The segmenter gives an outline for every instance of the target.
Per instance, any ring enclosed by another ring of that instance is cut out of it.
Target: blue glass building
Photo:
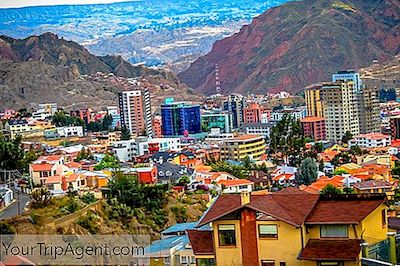
[[[196,134],[201,133],[200,105],[191,105],[186,103],[180,102],[174,102],[170,100],[172,99],[167,99],[164,104],[161,105],[162,127],[162,132],[164,136],[182,136],[187,129],[189,134]]]

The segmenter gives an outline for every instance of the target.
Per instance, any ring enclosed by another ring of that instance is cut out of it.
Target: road
[[[14,192],[14,195],[15,201],[10,205],[6,208],[1,211],[0,214],[0,220],[7,219],[17,215],[20,213],[22,214],[25,207],[26,203],[30,200],[29,195],[24,194],[20,194],[19,196],[19,200],[20,204],[19,203],[20,211],[19,213],[18,210],[18,196],[16,192]]]

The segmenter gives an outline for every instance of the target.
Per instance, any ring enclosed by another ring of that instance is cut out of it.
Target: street
[[[7,219],[17,215],[20,213],[21,214],[23,213],[26,203],[30,201],[29,195],[23,194],[21,193],[19,196],[15,191],[14,194],[15,201],[6,208],[1,211],[0,212],[0,220]],[[20,212],[18,212],[18,195],[19,197],[19,204]]]

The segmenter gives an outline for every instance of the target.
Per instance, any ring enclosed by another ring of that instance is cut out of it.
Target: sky
[[[11,8],[18,7],[33,6],[52,5],[73,4],[85,4],[102,3],[121,2],[126,1],[130,1],[128,0],[0,0],[0,8]]]

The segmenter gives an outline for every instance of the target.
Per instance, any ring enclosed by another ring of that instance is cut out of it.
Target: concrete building
[[[324,113],[327,135],[327,139],[338,142],[342,139],[346,132],[349,132],[354,135],[360,135],[360,121],[358,103],[358,99],[353,87],[353,82],[346,82],[336,83],[330,82],[328,83],[323,83],[321,94],[324,104]]]
[[[263,107],[256,103],[251,103],[248,107],[244,108],[244,123],[260,123],[262,119],[263,119],[262,114],[266,114],[267,118],[270,117],[271,113],[271,111],[264,107]]]
[[[327,139],[326,138],[326,134],[325,119],[321,117],[307,117],[301,120],[300,121],[301,125],[304,136],[310,137],[311,138],[315,141],[319,141]]]
[[[272,124],[270,123],[244,123],[242,127],[242,131],[243,131],[247,134],[255,134],[264,136],[265,138],[269,138],[271,130]]]
[[[346,82],[351,81],[353,85],[354,90],[358,92],[361,91],[362,87],[362,81],[359,73],[353,70],[348,70],[346,71],[339,71],[336,73],[332,75],[332,82]]]
[[[309,86],[305,88],[305,99],[307,112],[307,116],[318,117],[324,117],[324,109],[323,102],[321,96],[322,84],[315,84]]]
[[[376,88],[374,88],[363,86],[361,90],[357,92],[358,103],[359,111],[358,109],[359,117],[360,129],[360,133],[367,134],[365,133],[381,132],[380,117],[380,109],[378,91]]]
[[[85,108],[87,109],[82,109],[71,111],[70,114],[71,116],[78,117],[83,120],[86,124],[90,124],[88,123],[92,122],[92,112],[93,110],[89,108]]]
[[[391,137],[394,139],[400,139],[400,115],[396,116],[390,117],[390,129]]]
[[[137,136],[143,135],[147,135],[151,136],[153,132],[152,128],[151,105],[150,98],[150,94],[148,90],[135,90],[131,91],[119,92],[119,104],[121,120],[121,126],[127,128],[132,135]]]
[[[281,121],[284,116],[287,115],[288,115],[292,117],[297,120],[300,120],[306,117],[306,107],[298,107],[294,108],[286,108],[279,110],[273,111],[271,116],[271,120],[275,122]]]
[[[57,112],[57,103],[42,103],[44,104],[39,104],[37,109],[35,113],[34,111],[32,114],[32,118],[37,119],[43,120],[52,116]]]
[[[209,143],[220,142],[227,139],[232,139],[234,138],[234,134],[232,133],[222,133],[220,129],[221,128],[212,128],[210,133],[208,133],[205,137],[205,142]]]
[[[349,146],[356,146],[356,145],[362,148],[370,148],[383,147],[387,147],[391,145],[391,138],[389,135],[385,135],[380,133],[370,133],[368,134],[361,134],[354,137],[353,139],[349,140]]]
[[[233,95],[229,95],[227,100],[223,103],[223,106],[224,110],[229,111],[232,113],[233,119],[233,128],[236,129],[240,127],[244,121],[243,115],[243,111],[245,106],[244,96],[237,94],[231,94]]]
[[[84,136],[83,127],[81,126],[66,126],[64,127],[58,127],[56,128],[58,136],[61,137],[82,137]]]
[[[253,135],[247,134],[249,135],[242,135],[234,138],[225,140],[221,146],[221,160],[232,160],[239,161],[243,160],[247,156],[255,160],[259,160],[263,154],[265,154],[266,149],[265,140],[264,136],[260,135]]]
[[[119,109],[117,106],[110,106],[106,107],[107,111],[107,115],[109,115],[111,116],[113,120],[112,121],[111,128],[114,129],[117,127],[120,127],[120,121],[121,119]]]

